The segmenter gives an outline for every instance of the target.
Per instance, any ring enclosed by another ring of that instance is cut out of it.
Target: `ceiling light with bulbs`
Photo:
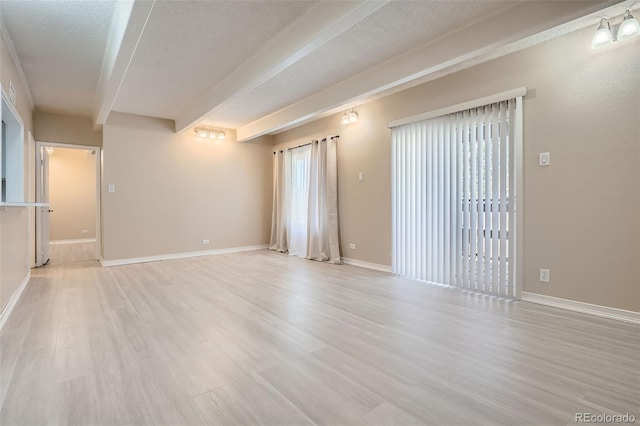
[[[202,127],[196,127],[194,130],[197,135],[201,138],[206,138],[222,140],[226,139],[226,135],[224,131],[217,129]]]
[[[346,110],[344,112],[342,116],[342,120],[341,120],[343,125],[346,125],[357,122],[359,118],[359,115],[356,110],[352,107],[350,111]]]

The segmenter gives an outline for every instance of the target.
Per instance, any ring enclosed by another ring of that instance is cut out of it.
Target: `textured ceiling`
[[[166,1],[156,2],[133,60],[120,90],[113,109],[118,111],[173,119],[187,104],[197,98],[200,92],[224,78],[249,56],[312,6],[314,1],[200,1],[182,2]]]
[[[37,106],[42,108],[84,115],[90,115],[115,5],[115,2],[86,0],[78,1],[51,1],[1,0],[0,6],[3,19],[10,34]]]
[[[371,15],[275,77],[253,90],[224,104],[205,118],[208,123],[230,127],[240,126],[307,97],[327,87],[434,39],[463,25],[510,6],[510,1],[414,1],[392,2]]]
[[[527,21],[536,32],[550,21],[566,22],[608,4],[622,4],[621,0],[560,0],[545,2],[514,0],[446,0],[339,2],[328,0],[230,0],[141,1],[134,3],[120,53],[114,60],[118,73],[106,72],[98,88],[103,59],[109,64],[110,53],[117,52],[118,44],[106,51],[113,20],[128,22],[119,12],[128,4],[110,0],[0,0],[0,10],[31,89],[36,107],[89,116],[96,100],[106,117],[110,110],[179,120],[184,130],[206,114],[202,122],[239,130],[283,116],[284,121],[271,130],[318,115],[378,88],[384,88],[385,66],[401,63],[396,59],[407,52],[421,52],[418,60],[445,61],[443,53],[456,54],[454,39],[483,41],[491,29],[504,29],[503,38],[494,40],[491,47],[512,36],[519,37]],[[402,67],[395,80],[417,75],[420,71]],[[492,15],[501,13],[513,18],[501,23]],[[343,95],[341,83],[353,88],[354,93]],[[298,112],[305,101],[309,108],[303,114]],[[378,86],[352,85],[353,80]],[[555,10],[566,14],[556,19]],[[535,21],[542,16],[546,21]]]

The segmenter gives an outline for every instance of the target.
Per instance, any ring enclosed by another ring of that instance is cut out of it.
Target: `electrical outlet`
[[[355,250],[356,248],[356,244],[352,243],[350,243],[349,246],[349,248]]]
[[[551,282],[550,281],[550,270],[548,269],[540,269],[539,272],[539,281],[547,283]]]
[[[83,229],[81,232],[83,234],[88,234],[89,231],[87,229]]]
[[[211,241],[207,239],[203,239],[202,242],[203,245],[208,245],[210,242]]]

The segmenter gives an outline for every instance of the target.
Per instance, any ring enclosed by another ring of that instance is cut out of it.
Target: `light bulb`
[[[211,139],[215,139],[217,136],[216,132],[212,130],[209,134],[209,136]]]
[[[225,138],[225,133],[222,131],[221,130],[218,134],[218,139],[220,140],[224,140]]]
[[[604,17],[601,21],[599,26],[594,34],[592,38],[592,49],[596,49],[612,43],[613,39],[610,29],[608,20]]]
[[[355,123],[358,119],[358,113],[356,112],[352,109],[349,115],[349,120],[351,123]]]
[[[638,21],[632,16],[628,9],[625,13],[623,20],[619,27],[617,36],[618,40],[620,40],[634,36],[640,34],[640,25]]]
[[[196,133],[197,133],[199,137],[204,138],[208,137],[207,136],[207,133],[205,129],[196,129]]]
[[[350,123],[348,122],[350,122],[348,113],[345,111],[342,117],[342,124],[345,125]]]

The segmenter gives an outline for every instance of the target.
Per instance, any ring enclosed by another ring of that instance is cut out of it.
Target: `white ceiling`
[[[13,42],[36,104],[41,108],[83,115],[90,115],[101,68],[107,39],[109,34],[115,3],[107,1],[67,1],[3,0],[0,3],[0,13]]]
[[[206,117],[207,122],[220,125],[240,126],[302,99],[324,88],[434,39],[453,28],[512,5],[509,1],[412,1],[390,2],[323,46],[255,89],[227,103]]]
[[[196,98],[201,90],[220,80],[230,73],[246,58],[258,50],[265,41],[272,38],[292,21],[309,9],[315,2],[295,1],[256,2],[236,1],[225,2],[217,1],[162,1],[155,4],[114,106],[115,111],[173,119],[181,109]]]
[[[97,126],[103,124],[110,110],[173,119],[179,132],[201,123],[236,129],[243,140],[308,121],[382,92],[400,88],[463,62],[474,63],[497,49],[508,50],[523,40],[580,18],[583,26],[598,20],[594,11],[617,4],[619,0],[494,1],[488,0],[354,1],[216,1],[112,1],[84,0],[22,1],[0,0],[1,14],[18,55],[38,108],[92,116]]]

